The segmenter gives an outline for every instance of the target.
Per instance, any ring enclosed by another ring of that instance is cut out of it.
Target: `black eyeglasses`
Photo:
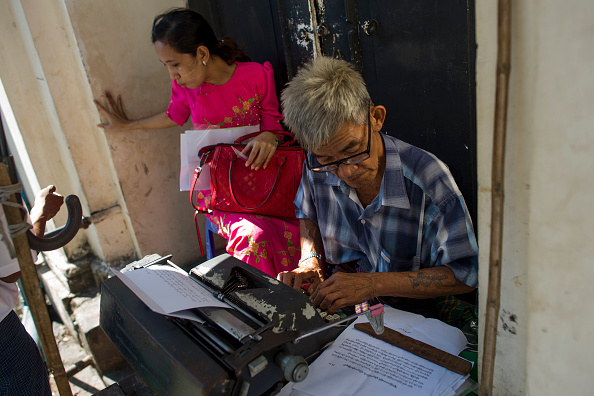
[[[370,116],[368,112],[368,142],[366,150],[360,153],[355,154],[346,158],[323,165],[318,163],[317,165],[312,165],[309,161],[308,156],[306,151],[305,154],[305,158],[308,169],[314,172],[327,172],[335,170],[342,164],[347,165],[353,165],[367,160],[370,156],[371,133],[371,129]],[[312,157],[316,158],[315,157],[312,153]]]

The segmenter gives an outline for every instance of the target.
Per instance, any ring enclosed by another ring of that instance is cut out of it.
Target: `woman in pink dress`
[[[259,125],[262,133],[248,142],[242,152],[248,156],[247,165],[256,170],[267,166],[281,138],[271,132],[283,130],[280,122],[283,117],[278,110],[278,103],[271,65],[267,61],[263,64],[248,62],[245,56],[229,38],[218,40],[212,29],[201,15],[188,9],[175,9],[156,17],[153,23],[152,40],[159,60],[167,67],[172,81],[171,100],[167,110],[152,116],[136,120],[129,120],[123,111],[121,97],[116,100],[106,91],[107,107],[95,101],[100,111],[108,121],[98,125],[110,130],[159,129],[184,124],[190,116],[195,129],[222,128]],[[218,228],[218,234],[227,240],[226,252],[275,277],[280,272],[295,269],[299,256],[299,221],[246,214],[215,211],[207,216]],[[210,198],[209,192],[200,190],[197,194],[198,203],[208,205]]]

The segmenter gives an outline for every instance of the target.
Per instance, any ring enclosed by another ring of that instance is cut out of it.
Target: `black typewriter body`
[[[288,380],[299,381],[307,377],[308,365],[344,330],[343,326],[334,327],[295,341],[301,335],[323,327],[326,323],[310,302],[309,297],[225,253],[189,270],[190,277],[233,308],[198,308],[197,313],[206,321],[202,324],[193,321],[165,316],[152,311],[116,276],[103,282],[101,295],[100,326],[131,365],[154,392],[163,395],[260,395],[270,393]]]

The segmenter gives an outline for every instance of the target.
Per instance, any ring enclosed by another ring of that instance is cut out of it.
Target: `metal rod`
[[[247,311],[242,308],[229,299],[226,295],[212,288],[208,285],[206,283],[202,282],[194,277],[190,276],[190,278],[196,282],[201,286],[211,293],[214,297],[226,303],[249,318],[257,324],[263,326],[267,324],[260,319],[251,314]],[[176,265],[170,262],[168,262],[171,264]]]
[[[319,333],[328,329],[339,325],[354,319],[361,315],[362,315],[369,311],[365,311],[358,314],[354,314],[322,326],[318,328],[305,333],[304,333],[292,341],[296,343],[305,338],[315,334]]]
[[[72,377],[87,367],[94,364],[92,357],[88,354],[84,359],[79,361],[65,369],[67,377],[70,378]]]
[[[81,228],[86,229],[92,224],[100,222],[113,215],[121,213],[123,211],[119,205],[115,205],[113,206],[93,213],[89,216],[83,217],[82,221]]]

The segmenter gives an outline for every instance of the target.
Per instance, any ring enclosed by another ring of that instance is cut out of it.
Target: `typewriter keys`
[[[327,323],[331,323],[335,321],[346,317],[347,315],[343,312],[340,310],[338,311],[334,314],[329,314],[325,311],[323,311],[319,308],[316,308],[317,311],[320,315]]]

